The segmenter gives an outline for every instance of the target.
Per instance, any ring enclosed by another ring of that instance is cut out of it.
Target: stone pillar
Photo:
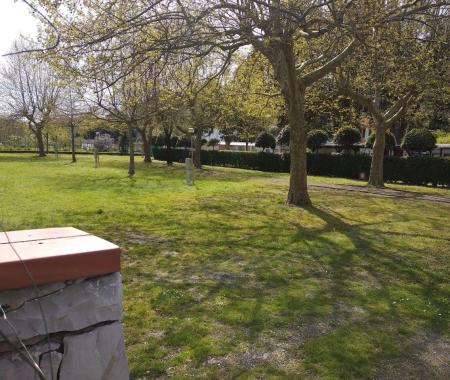
[[[189,186],[193,186],[193,181],[194,183],[193,176],[193,163],[192,158],[186,158],[185,161],[185,168],[186,180],[186,184]]]
[[[58,257],[55,248],[70,242],[72,248],[64,253],[64,259],[79,267],[76,273],[83,273],[83,267],[89,263],[90,255],[97,254],[97,275],[92,276],[92,268],[85,270],[91,274],[87,277],[70,278],[66,280],[20,288],[15,283],[15,289],[5,289],[9,285],[0,281],[0,304],[5,312],[9,325],[2,317],[0,311],[0,330],[7,339],[0,335],[0,380],[29,380],[39,379],[39,375],[20,354],[16,348],[19,344],[16,333],[27,347],[29,352],[48,380],[129,380],[128,368],[121,322],[122,316],[122,296],[121,277],[118,271],[111,273],[102,273],[101,252],[105,255],[106,261],[111,260],[111,256],[121,253],[117,246],[116,251],[111,248],[112,244],[78,230],[72,229],[53,232],[57,234],[76,234],[59,238],[31,240],[27,241],[29,250],[38,245],[44,245],[46,240],[60,240],[60,242],[47,242],[46,261],[47,268],[53,265],[48,253],[54,249],[52,257],[57,261]],[[5,258],[6,248],[24,243],[23,241],[11,242],[10,236],[15,237],[13,232],[8,234],[8,239],[0,237],[0,258]],[[33,275],[45,282],[36,272],[39,267],[35,262],[27,261],[23,249],[20,254]],[[98,239],[95,251],[89,251],[83,242]],[[55,266],[58,275],[45,274],[52,279],[65,274],[64,268]],[[31,238],[41,237],[45,230],[37,230]],[[73,272],[67,269],[65,275],[70,277]],[[111,271],[111,262],[105,269]],[[99,247],[105,242],[103,252]],[[0,261],[0,272],[4,262]],[[12,348],[10,342],[17,346]],[[15,332],[10,328],[14,326]]]

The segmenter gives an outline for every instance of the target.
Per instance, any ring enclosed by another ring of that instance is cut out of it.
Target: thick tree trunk
[[[45,149],[44,140],[41,128],[37,128],[34,130],[33,131],[36,137],[36,142],[38,154],[39,157],[44,157],[46,156]]]
[[[128,123],[128,130],[129,150],[129,168],[128,172],[129,176],[134,176],[135,172],[135,167],[134,146],[134,140],[133,133],[134,125],[130,123],[129,125]]]
[[[149,138],[146,133],[145,128],[144,130],[140,130],[143,146],[144,163],[151,163],[151,140],[149,142]],[[151,135],[150,138],[151,139]]]
[[[166,161],[167,165],[172,165],[173,163],[172,152],[172,148],[171,133],[169,133],[165,132],[166,151],[167,153]]]
[[[284,100],[287,107],[290,130],[290,181],[287,199],[287,204],[298,206],[311,204],[308,192],[307,185],[307,141],[304,110],[305,104],[305,86],[299,81],[296,71],[296,60],[294,55],[293,42],[281,46],[276,43],[268,57],[271,62],[274,69],[276,79],[280,85]]]
[[[369,178],[368,185],[380,188],[384,187],[384,178],[383,167],[384,163],[385,141],[385,130],[384,125],[377,124],[376,129],[375,136],[376,136],[372,152],[372,158],[371,163],[370,174]]]
[[[70,127],[71,133],[71,149],[72,159],[72,163],[74,163],[78,160],[76,159],[75,146],[75,126],[71,123]]]
[[[201,161],[201,151],[202,141],[201,143],[203,133],[201,129],[197,129],[196,134],[194,141],[194,146],[195,144],[194,151],[194,167],[200,170],[202,166]]]
[[[304,93],[300,92],[297,102],[293,101],[289,106],[290,134],[290,181],[287,202],[288,204],[298,206],[310,204],[310,200],[307,187],[307,140],[304,116]]]

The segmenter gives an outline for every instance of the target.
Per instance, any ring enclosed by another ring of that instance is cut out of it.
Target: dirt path
[[[376,196],[399,198],[408,199],[415,199],[422,200],[445,203],[450,204],[450,197],[437,195],[419,193],[417,192],[412,192],[408,191],[391,189],[387,188],[381,189],[359,186],[351,185],[337,185],[327,184],[313,183],[309,186],[312,188],[321,188],[344,191],[354,191],[358,192],[365,193]]]

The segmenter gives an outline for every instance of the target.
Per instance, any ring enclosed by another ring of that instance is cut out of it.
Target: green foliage
[[[119,142],[118,140],[119,148],[119,152],[122,154],[127,154],[128,152],[129,147],[128,136],[126,133],[122,132],[121,132],[119,136]]]
[[[437,130],[439,131],[434,131],[433,133],[436,137],[437,143],[442,144],[450,144],[450,132],[449,132],[442,130]]]
[[[328,136],[326,132],[322,130],[318,129],[314,129],[310,131],[309,131],[307,135],[307,145],[309,149],[313,152],[320,148],[323,144],[327,142],[328,138]]]
[[[412,157],[408,158],[398,157],[384,157],[384,177],[386,182],[402,182],[408,184],[441,186],[450,187],[450,160],[439,158]],[[202,152],[202,165],[221,166],[273,172],[289,172],[290,162],[289,154],[282,155],[265,152],[204,151],[203,151]],[[367,155],[341,155],[319,154],[308,154],[307,160],[308,174],[313,175],[359,179],[362,172],[367,177],[370,171],[371,157]],[[173,161],[182,162],[190,155],[189,150],[173,150]],[[154,150],[154,159],[165,161],[167,156],[167,150],[158,148]]]
[[[395,137],[390,131],[386,131],[385,136],[385,150],[389,151],[394,149],[396,145],[396,141]],[[372,132],[366,142],[366,147],[370,148],[374,148],[373,147],[375,140],[376,134]]]
[[[208,146],[213,147],[213,148],[219,144],[220,140],[216,138],[212,138],[207,142]]]
[[[290,130],[289,126],[284,126],[286,127],[282,128],[277,137],[277,143],[280,145],[288,146],[290,141]]]
[[[410,154],[417,152],[427,152],[432,150],[436,145],[436,138],[431,131],[422,128],[420,129],[412,129],[407,132],[402,143],[402,149],[406,150]]]
[[[263,148],[261,149],[265,150],[269,148],[273,150],[274,150],[276,145],[276,141],[273,135],[267,132],[261,132],[257,137],[255,141],[255,146],[258,147]]]
[[[340,145],[346,149],[350,149],[352,146],[360,141],[361,137],[359,130],[355,127],[349,126],[344,126],[340,128],[339,128],[336,133],[334,139],[336,143]]]

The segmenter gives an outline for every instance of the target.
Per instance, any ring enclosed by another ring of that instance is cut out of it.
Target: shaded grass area
[[[450,352],[449,324],[450,296],[449,274],[450,244],[450,205],[429,202],[375,197],[365,194],[318,190],[311,190],[313,206],[303,209],[286,207],[284,203],[289,179],[284,175],[220,168],[208,168],[198,174],[194,188],[185,187],[182,166],[166,167],[163,163],[139,164],[135,178],[126,177],[127,160],[123,157],[102,157],[102,168],[93,170],[91,157],[81,157],[75,166],[64,157],[40,159],[24,155],[0,155],[0,219],[7,230],[72,225],[111,240],[124,248],[123,271],[126,343],[132,379],[166,378],[302,378],[401,378],[407,366],[409,378],[449,378],[450,370],[444,359]],[[335,179],[313,178],[314,182],[344,183]],[[414,191],[429,191],[417,186]]]

